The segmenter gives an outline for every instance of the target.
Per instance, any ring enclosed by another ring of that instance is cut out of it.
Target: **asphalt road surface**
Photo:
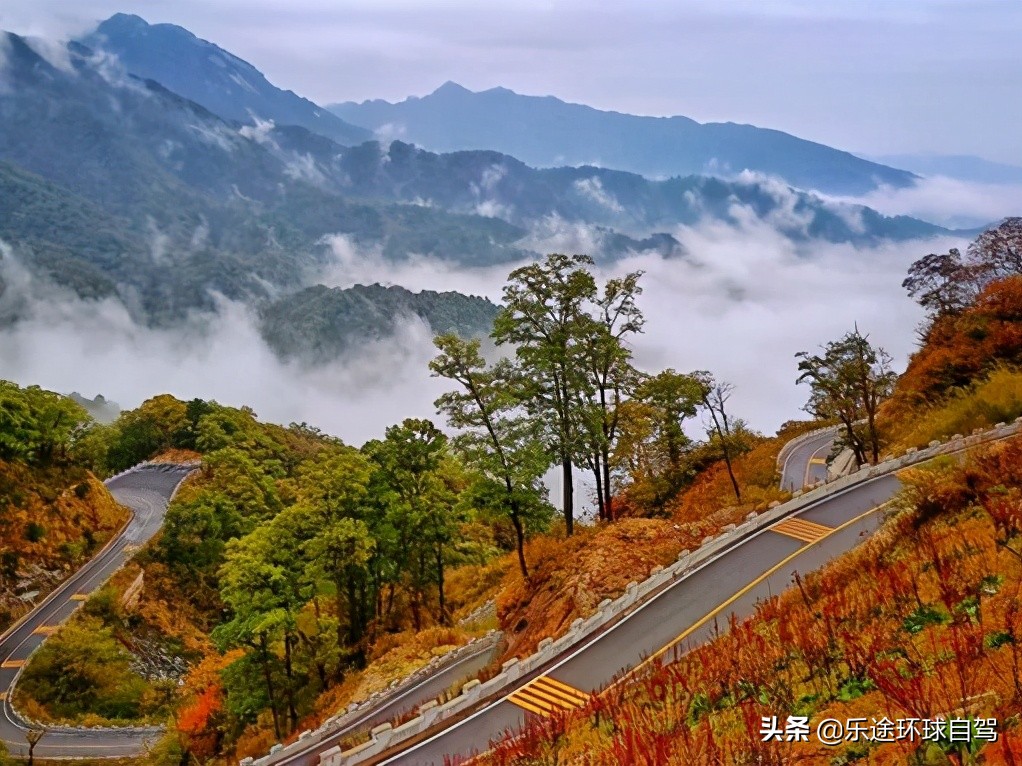
[[[808,439],[794,448],[785,460],[781,468],[781,489],[792,492],[826,479],[828,468],[826,462],[835,441],[836,429],[831,429]]]
[[[320,762],[320,753],[334,746],[340,740],[358,731],[364,731],[416,709],[424,703],[437,698],[445,691],[470,680],[490,662],[497,647],[493,644],[475,653],[471,653],[451,664],[438,670],[435,674],[410,687],[384,699],[381,703],[343,726],[318,735],[314,734],[302,742],[302,748],[294,752],[280,752],[277,759],[272,758],[268,763],[286,763],[292,766],[312,766]]]
[[[883,519],[876,509],[896,493],[900,485],[895,475],[875,478],[829,497],[747,538],[642,604],[621,622],[570,651],[537,676],[526,677],[520,687],[453,725],[397,754],[372,762],[403,766],[451,763],[485,750],[502,735],[522,727],[528,716],[541,715],[555,707],[565,707],[610,683],[624,671],[634,669],[653,655],[668,655],[707,640],[718,625],[726,629],[729,614],[745,617],[753,612],[756,602],[788,588],[794,573],[811,571],[851,548],[876,529]]]
[[[134,516],[122,533],[108,544],[101,552],[61,585],[22,621],[0,638],[0,738],[13,756],[27,756],[26,726],[12,710],[10,698],[18,674],[32,653],[54,629],[68,619],[81,605],[87,596],[99,588],[133,553],[160,529],[171,496],[184,477],[195,468],[168,464],[147,466],[108,481],[106,485],[116,500],[134,511]],[[84,758],[138,755],[160,732],[155,729],[53,730],[46,733],[35,749],[35,756],[42,758]]]

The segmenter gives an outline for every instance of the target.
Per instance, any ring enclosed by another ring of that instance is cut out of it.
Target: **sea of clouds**
[[[955,238],[863,247],[814,242],[797,244],[752,218],[737,226],[715,223],[673,231],[690,255],[678,259],[642,252],[597,268],[599,280],[634,270],[643,270],[641,305],[647,319],[645,332],[632,341],[637,366],[651,372],[670,367],[680,371],[706,369],[734,384],[733,411],[759,430],[770,433],[786,420],[799,417],[808,391],[796,385],[796,351],[811,350],[857,326],[903,365],[913,348],[922,313],[899,286],[910,263],[922,255],[966,243]],[[28,275],[9,248],[4,249],[0,274],[8,286],[0,300],[0,313],[16,313],[22,320],[0,333],[3,377],[64,392],[99,393],[127,408],[164,391],[184,399],[200,397],[235,406],[250,405],[262,418],[281,423],[308,422],[355,444],[380,436],[386,426],[408,417],[435,417],[433,402],[448,385],[430,376],[427,364],[433,354],[429,329],[419,320],[407,319],[393,338],[375,342],[329,364],[312,368],[280,361],[261,339],[252,309],[221,299],[215,315],[196,315],[174,329],[154,329],[137,324],[117,300],[84,301]],[[316,281],[340,287],[377,282],[413,289],[452,290],[498,300],[511,264],[473,269],[423,257],[395,263],[340,236],[330,239],[334,260]],[[543,240],[549,250],[573,252],[588,236],[573,224],[559,233],[547,227]]]

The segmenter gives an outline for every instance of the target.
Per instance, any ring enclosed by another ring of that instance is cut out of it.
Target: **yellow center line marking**
[[[77,594],[73,594],[70,598],[71,601],[75,601],[82,602],[86,601],[88,599],[88,595],[79,593]]]
[[[617,685],[653,662],[675,646],[683,641],[690,635],[775,573],[789,564],[813,545],[806,545],[789,555],[697,621],[671,641],[614,683],[610,687]],[[829,530],[824,537],[834,534],[847,528],[879,510],[888,504],[884,503],[861,514]],[[818,542],[824,538],[822,537],[813,542]]]
[[[826,465],[826,459],[824,458],[815,457],[810,459],[809,463],[813,465]]]
[[[36,627],[33,631],[33,634],[49,636],[55,633],[59,630],[59,626],[47,626],[44,625]]]
[[[0,668],[6,669],[11,668],[21,668],[26,664],[26,660],[9,659],[0,664]]]

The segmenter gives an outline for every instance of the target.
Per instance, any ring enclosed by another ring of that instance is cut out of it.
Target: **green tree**
[[[34,420],[27,398],[16,384],[0,380],[0,458],[10,461],[17,460],[27,461],[30,457],[32,436],[34,432]]]
[[[578,452],[580,441],[578,403],[590,398],[591,382],[579,366],[580,340],[585,337],[593,321],[586,311],[587,304],[595,300],[597,292],[595,280],[586,267],[593,264],[592,259],[584,255],[550,254],[543,263],[528,264],[510,273],[503,292],[503,308],[494,321],[493,337],[500,344],[512,343],[524,374],[531,384],[523,393],[527,405],[542,426],[544,435],[561,468],[562,480],[562,508],[567,534],[572,534],[574,517],[573,459]]]
[[[381,520],[368,514],[367,494],[371,476],[371,465],[365,456],[353,448],[339,446],[320,453],[304,465],[299,473],[299,502],[290,514],[292,524],[303,528],[306,539],[303,550],[309,576],[312,580],[328,583],[335,599],[337,645],[339,649],[358,644],[363,638],[372,615],[377,583],[373,583],[372,574],[378,556],[376,534]]]
[[[843,424],[845,446],[851,448],[859,464],[867,463],[867,452],[875,463],[879,461],[880,440],[876,424],[876,416],[879,405],[893,390],[897,377],[890,367],[892,357],[882,348],[873,346],[857,327],[840,338],[825,345],[822,354],[797,353],[799,374],[796,383],[809,383],[811,392],[805,410],[819,419],[838,420]],[[857,424],[864,419],[865,433]]]
[[[33,386],[22,388],[8,381],[0,381],[0,457],[9,460],[20,460],[38,466],[48,466],[56,462],[66,462],[76,441],[94,422],[84,409],[70,398]]]
[[[631,480],[630,495],[654,509],[661,509],[667,501],[677,493],[687,480],[690,472],[687,456],[691,441],[685,433],[683,424],[686,419],[694,417],[702,401],[703,387],[695,377],[667,369],[655,375],[644,377],[635,389],[634,397],[621,405],[620,440],[611,463],[628,473]]]
[[[35,421],[35,432],[31,447],[35,463],[42,465],[51,465],[56,459],[64,463],[68,457],[68,452],[78,435],[92,424],[93,420],[86,410],[71,399],[50,391],[43,390],[35,385],[24,389]]]
[[[690,441],[683,429],[684,420],[695,416],[697,409],[703,398],[703,384],[693,376],[679,373],[670,368],[644,379],[637,388],[636,398],[652,407],[654,422],[654,439],[659,442],[666,457],[668,465],[672,470],[681,470],[683,463],[684,452]]]
[[[305,552],[313,579],[325,579],[333,584],[337,617],[337,648],[343,647],[348,643],[354,645],[361,641],[366,629],[365,588],[368,581],[368,566],[375,550],[375,543],[365,523],[357,519],[338,517],[329,520],[306,545]],[[348,629],[346,642],[344,634],[345,616]]]
[[[298,544],[289,525],[268,523],[257,527],[246,536],[228,542],[225,561],[220,570],[221,598],[230,610],[233,619],[215,629],[213,637],[222,647],[243,646],[253,651],[262,670],[276,735],[282,737],[281,707],[286,711],[290,730],[294,729],[299,719],[296,701],[297,682],[294,665],[294,650],[297,643],[297,614],[306,601],[301,582],[302,562]],[[283,656],[281,662],[283,677],[280,690],[274,679],[275,658],[273,651],[275,645],[280,645]]]
[[[235,448],[227,448],[208,454],[204,459],[201,488],[193,493],[183,493],[168,508],[162,534],[156,544],[157,556],[167,564],[180,582],[190,584],[188,591],[196,605],[207,608],[216,606],[219,587],[218,572],[223,562],[228,541],[249,533],[261,522],[273,518],[284,507],[273,479],[247,453]]]
[[[54,716],[73,719],[92,711],[109,719],[137,719],[142,711],[142,700],[147,688],[144,680],[131,670],[131,657],[115,639],[111,630],[94,617],[88,617],[70,623],[43,645],[26,668],[19,685],[20,692],[46,706]]]
[[[642,272],[633,272],[624,277],[609,280],[594,301],[595,317],[591,322],[579,321],[579,330],[585,334],[576,341],[580,367],[588,378],[587,385],[578,387],[581,442],[580,461],[594,473],[598,510],[600,519],[613,520],[614,514],[611,475],[611,455],[619,435],[621,403],[634,392],[640,376],[631,364],[631,353],[626,344],[626,338],[642,331],[645,320],[635,300],[642,291],[638,283]]]
[[[163,394],[145,401],[137,409],[122,413],[113,426],[114,436],[108,450],[107,458],[110,469],[115,472],[126,469],[163,451],[179,445],[180,434],[188,429],[189,424],[187,406],[169,394]]]
[[[480,474],[468,494],[480,509],[489,514],[504,516],[509,519],[515,531],[519,566],[524,579],[529,577],[524,551],[524,543],[527,532],[543,526],[549,520],[551,509],[545,499],[546,491],[541,480],[550,462],[548,449],[518,408],[514,368],[507,360],[488,367],[481,355],[479,339],[465,341],[452,333],[435,337],[434,342],[440,353],[430,364],[433,374],[457,383],[460,389],[444,394],[435,403],[438,410],[445,415],[450,425],[461,430],[454,444],[469,466]]]
[[[388,509],[391,527],[398,533],[398,544],[411,585],[411,603],[415,627],[420,630],[422,623],[420,611],[427,586],[436,584],[438,597],[438,620],[445,625],[449,620],[446,606],[445,571],[448,549],[455,540],[462,517],[458,511],[456,470],[448,454],[447,437],[428,420],[407,419],[401,424],[387,428],[385,440],[369,443],[364,448],[377,465],[380,481],[385,486],[389,497]]]

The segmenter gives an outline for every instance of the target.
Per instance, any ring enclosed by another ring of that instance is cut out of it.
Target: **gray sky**
[[[525,0],[507,2],[375,0],[2,0],[0,28],[49,37],[79,30],[117,11],[137,13],[151,22],[177,23],[256,65],[273,82],[321,103],[426,94],[449,78],[475,90],[501,85],[526,94],[550,95],[607,109],[654,115],[683,114],[701,121],[737,121],[772,127],[848,150],[875,154],[924,151],[973,154],[1022,166],[1019,126],[1022,122],[1022,3],[1012,0],[684,0],[623,3]]]

